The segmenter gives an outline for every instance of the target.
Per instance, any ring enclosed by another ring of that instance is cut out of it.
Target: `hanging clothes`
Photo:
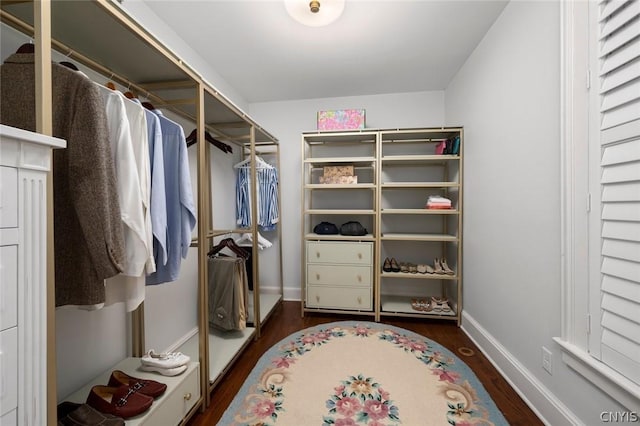
[[[184,131],[180,125],[167,118],[158,110],[152,111],[159,117],[163,141],[163,149],[165,180],[166,208],[167,236],[167,261],[164,265],[156,260],[156,272],[147,277],[146,284],[151,285],[174,281],[178,278],[181,264],[181,258],[186,258],[191,241],[191,235],[196,223],[195,211]]]
[[[62,65],[52,63],[53,136],[67,140],[67,148],[53,151],[55,280],[55,306],[72,305],[93,305],[105,302],[105,291],[104,280],[124,270],[125,258],[124,243],[113,159],[107,133],[107,121],[101,97],[97,87],[89,79]],[[1,67],[0,88],[2,102],[0,106],[0,121],[4,124],[35,132],[35,72],[34,53],[21,53],[9,56]]]
[[[146,118],[140,106],[129,101],[120,92],[98,85],[105,107],[118,185],[118,195],[120,201],[126,253],[124,270],[121,274],[106,280],[105,306],[123,302],[127,312],[135,310],[145,298],[145,276],[149,269],[155,270],[155,262],[149,260],[152,255],[152,245],[150,219],[148,215],[149,195],[149,172],[148,147],[146,128]]]
[[[167,212],[165,185],[164,154],[161,125],[159,117],[154,113],[142,107],[145,114],[147,126],[147,133],[151,180],[150,203],[150,211],[153,239],[153,257],[156,263],[166,266],[167,258]],[[142,106],[141,102],[137,99],[133,99],[132,101]]]
[[[209,276],[208,306],[209,312],[209,325],[216,328],[226,331],[245,329],[248,316],[248,293],[247,274],[245,266],[245,259],[238,257],[217,256],[208,258]]]
[[[258,182],[256,196],[258,208],[256,210],[257,218],[257,222],[261,230],[266,231],[271,231],[275,229],[279,219],[279,211],[277,194],[278,180],[277,169],[256,156],[257,162],[257,167],[256,174]],[[240,228],[247,228],[251,226],[252,222],[252,214],[251,195],[252,187],[250,167],[246,160],[234,166],[237,168],[236,185],[236,221]]]

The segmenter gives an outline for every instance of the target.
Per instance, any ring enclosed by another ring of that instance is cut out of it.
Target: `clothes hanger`
[[[205,132],[205,139],[210,143],[217,147],[219,149],[226,153],[232,153],[232,148],[228,145],[223,143],[212,137],[209,132]],[[198,142],[197,137],[197,129],[194,129],[189,135],[186,139],[187,147],[189,147],[194,144]]]
[[[143,102],[141,103],[143,107],[147,108],[147,109],[152,111],[156,109],[151,103],[147,102]]]
[[[61,61],[63,62],[59,62],[59,64],[71,69],[75,71],[79,71],[79,70],[76,65],[70,62],[66,61]]]
[[[255,156],[258,168],[273,168],[275,167],[271,165],[258,156]],[[251,161],[250,157],[234,165],[234,168],[244,168],[249,166],[247,164]]]
[[[108,88],[115,91],[116,89],[116,87],[114,83],[110,81],[109,81],[104,85]]]
[[[239,257],[240,257],[246,260],[249,256],[247,252],[235,243],[235,242],[231,237],[223,239],[206,254],[210,257],[220,252],[222,249],[227,248]]]

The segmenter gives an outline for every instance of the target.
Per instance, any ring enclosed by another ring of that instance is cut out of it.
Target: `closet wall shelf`
[[[381,209],[381,214],[400,214],[423,215],[454,215],[459,214],[459,210],[449,209],[426,209]]]
[[[381,161],[387,163],[397,163],[401,164],[430,162],[435,162],[456,161],[460,159],[460,157],[456,155],[393,155],[391,156],[385,156],[381,157]]]
[[[441,280],[454,281],[460,278],[456,275],[434,274],[409,273],[407,272],[382,272],[380,277],[389,278],[416,279],[429,280]]]
[[[386,182],[381,184],[381,188],[386,189],[400,189],[407,188],[405,189],[424,188],[456,188],[460,186],[458,182]]]
[[[322,189],[376,189],[376,185],[373,183],[363,183],[361,184],[306,184],[303,188],[311,190]]]
[[[412,241],[423,241],[446,242],[456,242],[460,240],[457,236],[448,234],[432,234],[410,233],[381,233],[381,240]]]
[[[330,158],[308,158],[304,159],[304,163],[308,164],[317,165],[323,165],[340,164],[347,163],[357,165],[369,165],[376,162],[376,157],[332,157]]]
[[[304,214],[313,215],[375,215],[375,210],[351,209],[310,209],[304,211]]]
[[[356,236],[334,235],[336,234],[330,235],[326,235],[313,233],[309,233],[305,235],[305,240],[320,240],[343,241],[374,241],[375,239],[374,234],[368,234],[361,236]]]
[[[394,316],[400,316],[424,318],[426,317],[430,318],[449,319],[455,320],[457,316],[455,308],[448,312],[434,312],[432,311],[428,312],[416,311],[411,306],[411,296],[381,295],[381,315]]]

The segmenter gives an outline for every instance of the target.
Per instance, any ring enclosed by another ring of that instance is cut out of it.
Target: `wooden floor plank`
[[[263,354],[276,343],[293,333],[306,328],[329,322],[349,320],[366,321],[370,319],[359,316],[317,314],[308,314],[300,318],[300,302],[283,302],[276,310],[263,328],[261,338],[251,343],[226,376],[211,394],[211,404],[205,412],[196,414],[189,422],[188,426],[215,426],[253,368]],[[427,321],[408,318],[383,318],[382,322],[413,331],[437,342],[454,353],[472,369],[488,392],[511,426],[534,426],[543,424],[460,328],[448,321]],[[474,353],[470,356],[466,356],[462,353],[469,353],[464,349],[469,349]]]

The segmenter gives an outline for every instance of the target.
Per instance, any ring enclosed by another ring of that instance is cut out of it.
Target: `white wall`
[[[299,300],[301,279],[301,182],[301,132],[316,130],[317,111],[329,109],[362,108],[366,109],[366,128],[398,128],[432,126],[442,126],[444,122],[444,92],[439,91],[350,97],[313,99],[297,101],[254,103],[249,106],[249,113],[258,123],[278,138],[281,145],[281,164],[280,177],[282,197],[281,215],[282,223],[282,233],[285,298]]]
[[[604,410],[616,411],[622,408],[571,370],[562,362],[561,351],[551,338],[561,335],[560,298],[561,262],[560,243],[560,11],[558,2],[534,2],[512,1],[447,88],[445,98],[447,124],[465,125],[464,167],[464,327],[537,408],[541,416],[554,425],[578,422],[591,425],[600,423],[600,413]],[[553,375],[543,371],[541,364],[543,346],[552,351]]]

